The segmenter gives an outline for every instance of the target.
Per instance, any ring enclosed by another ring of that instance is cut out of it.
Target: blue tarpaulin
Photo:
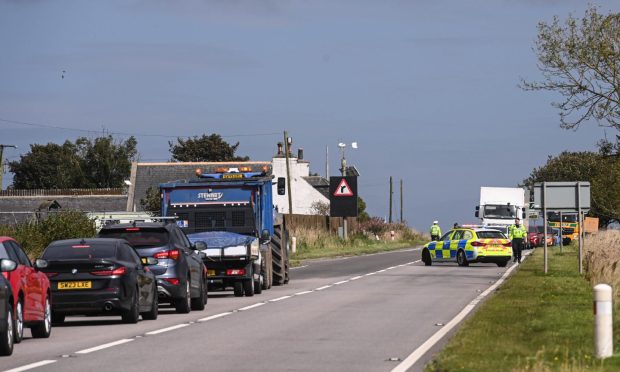
[[[219,231],[217,232],[204,232],[188,234],[186,235],[192,243],[199,241],[205,242],[208,248],[222,248],[236,246],[245,246],[250,244],[257,238],[250,236],[229,232],[223,232]]]

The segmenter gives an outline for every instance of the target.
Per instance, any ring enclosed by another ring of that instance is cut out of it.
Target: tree
[[[146,190],[146,194],[144,199],[140,199],[140,204],[145,211],[150,212],[156,215],[159,215],[161,210],[161,196],[159,188],[151,186]]]
[[[590,215],[598,217],[601,225],[605,226],[614,221],[620,221],[620,189],[614,186],[620,181],[620,160],[619,156],[592,152],[570,152],[566,151],[555,157],[549,156],[546,164],[533,170],[529,177],[523,181],[524,185],[531,186],[536,182],[573,181],[589,181],[591,185],[591,206]]]
[[[369,220],[370,218],[369,214],[366,211],[366,204],[364,200],[360,197],[358,196],[357,202],[358,210],[358,221],[361,222]]]
[[[239,145],[239,142],[233,145],[228,144],[220,135],[216,134],[207,135],[203,134],[201,137],[195,136],[186,140],[177,137],[177,143],[169,142],[170,151],[172,154],[172,161],[185,162],[212,162],[235,161],[247,161],[250,157],[236,157],[235,153]]]
[[[564,99],[552,104],[560,110],[561,128],[576,129],[582,122],[594,118],[603,126],[608,126],[620,130],[620,13],[599,14],[595,6],[590,6],[581,20],[569,16],[563,24],[556,15],[550,24],[541,21],[538,26],[538,36],[535,47],[538,56],[539,68],[545,79],[540,82],[530,82],[522,81],[521,87],[526,90],[542,90],[558,92]]]
[[[78,138],[75,143],[68,140],[62,145],[51,143],[46,145],[34,144],[30,146],[30,152],[21,156],[19,161],[9,162],[9,169],[14,174],[13,187],[20,189],[49,189],[119,187],[123,186],[123,181],[129,177],[131,169],[131,163],[137,154],[135,137],[131,137],[125,141],[116,143],[111,136],[97,138],[93,141],[83,137]]]

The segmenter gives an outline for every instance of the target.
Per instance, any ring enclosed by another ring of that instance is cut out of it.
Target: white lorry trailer
[[[525,225],[526,217],[525,211],[526,205],[526,194],[524,188],[492,187],[481,187],[480,192],[480,204],[476,207],[475,216],[480,218],[482,226],[495,228],[500,230],[506,234],[508,233],[508,227],[514,223],[515,218],[520,218]]]

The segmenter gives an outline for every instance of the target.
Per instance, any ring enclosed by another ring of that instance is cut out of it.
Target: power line
[[[96,134],[103,132],[100,130],[93,130],[73,128],[66,127],[55,125],[30,122],[19,121],[0,118],[0,122],[36,127],[54,129],[72,131]],[[157,137],[168,138],[191,137],[191,136],[170,135],[162,134],[131,133],[123,132],[113,132],[104,129],[105,133],[109,135],[129,136],[140,137]],[[280,135],[280,133],[274,132],[272,133],[252,133],[242,134],[220,135],[221,138],[260,136],[269,136]]]

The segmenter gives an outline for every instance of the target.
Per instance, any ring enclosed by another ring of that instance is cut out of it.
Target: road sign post
[[[330,217],[343,217],[343,230],[344,228],[343,236],[346,241],[347,237],[347,217],[357,217],[358,213],[357,202],[357,176],[344,176],[340,177],[330,177]]]

